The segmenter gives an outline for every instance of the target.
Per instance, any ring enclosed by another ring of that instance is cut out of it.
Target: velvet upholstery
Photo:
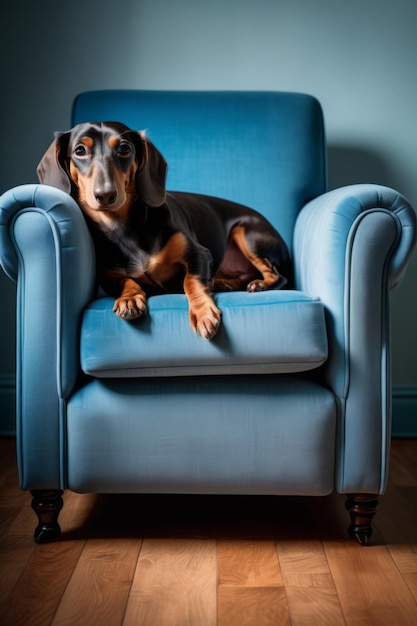
[[[322,111],[317,99],[304,94],[249,92],[162,92],[112,91],[82,93],[74,102],[71,122],[117,120],[137,129],[144,129],[169,163],[168,189],[215,195],[253,207],[265,215],[282,234],[292,255],[295,289],[257,293],[224,293],[214,296],[223,312],[222,329],[210,343],[194,335],[188,325],[186,299],[182,293],[150,297],[148,317],[131,323],[114,317],[111,299],[97,291],[93,245],[77,204],[65,193],[44,185],[23,185],[7,192],[0,198],[0,252],[3,269],[17,284],[17,428],[20,487],[32,490],[71,489],[82,492],[113,492],[323,495],[330,493],[382,494],[386,486],[391,427],[390,296],[402,279],[416,239],[416,215],[407,200],[397,191],[371,183],[326,191],[326,146]]]

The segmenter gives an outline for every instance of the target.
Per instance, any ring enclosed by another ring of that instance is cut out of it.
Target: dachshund
[[[167,192],[165,187],[167,162],[143,131],[135,131],[118,122],[81,123],[69,131],[55,134],[55,138],[38,165],[37,172],[40,182],[56,187],[68,193],[76,200],[84,214],[95,244],[100,284],[107,294],[115,297],[113,312],[121,318],[132,320],[146,314],[146,296],[156,292],[185,292],[188,299],[190,324],[195,333],[206,339],[214,338],[219,328],[222,316],[212,296],[213,291],[245,290],[255,292],[284,286],[290,271],[289,254],[282,237],[262,215],[242,205],[208,196],[182,192]]]

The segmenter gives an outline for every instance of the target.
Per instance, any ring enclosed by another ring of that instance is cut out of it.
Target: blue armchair
[[[313,97],[292,93],[101,91],[80,94],[73,105],[72,122],[118,120],[135,129],[144,129],[169,163],[168,188],[217,196],[245,204],[264,214],[283,236],[290,251],[294,270],[294,288],[256,293],[219,293],[214,297],[223,313],[221,330],[210,343],[193,334],[188,326],[187,303],[183,293],[150,297],[148,317],[130,323],[112,314],[112,301],[96,288],[94,249],[84,219],[76,203],[62,191],[43,185],[26,185],[9,190],[0,199],[0,257],[5,273],[17,283],[17,443],[20,486],[33,494],[32,505],[40,520],[34,535],[39,543],[59,536],[58,516],[64,488],[84,493],[254,494],[323,496],[335,491],[346,495],[351,518],[350,534],[364,544],[371,535],[371,520],[387,481],[391,418],[390,339],[390,296],[402,278],[415,242],[416,217],[407,200],[392,189],[376,185],[357,185],[326,192],[326,147],[321,106]]]

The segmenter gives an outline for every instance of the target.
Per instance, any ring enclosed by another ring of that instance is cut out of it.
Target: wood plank
[[[26,534],[27,530],[26,526],[22,529],[19,523],[19,519],[29,503],[29,509],[31,499],[26,492],[20,490],[18,477],[16,455],[16,445],[14,439],[2,438],[0,440],[0,504],[0,536]],[[32,511],[32,521],[37,520]]]
[[[289,626],[291,622],[289,617],[287,601],[284,587],[234,587],[224,586],[219,588],[218,597],[218,626]]]
[[[9,536],[0,538],[0,617],[6,612],[6,608],[9,603],[8,599],[27,564],[34,550],[35,545],[31,537],[26,535],[20,536]]]
[[[407,584],[417,603],[417,486],[391,487],[381,501],[380,511],[376,519],[375,525],[381,534],[395,563]]]
[[[32,497],[30,493],[26,491],[22,491],[20,500],[21,503],[18,511],[12,523],[7,531],[7,534],[12,535],[25,535],[30,536],[33,540],[34,531],[38,523],[37,516],[31,507]]]
[[[375,519],[375,524],[388,547],[389,551],[417,603],[417,462],[417,439],[398,439],[392,441],[390,460],[389,486],[386,493],[381,499],[381,508]]]
[[[298,539],[294,541],[277,541],[278,552],[289,608],[290,616],[292,624],[309,626],[315,624],[334,626],[345,623],[340,603],[324,550],[322,542],[314,539],[306,540]]]
[[[380,626],[384,624],[401,624],[401,626],[414,626],[417,622],[417,605],[401,574],[395,564],[386,545],[375,545],[364,548],[352,541],[324,541],[325,551],[347,625],[358,626]]]
[[[216,624],[216,585],[217,581],[216,560],[216,541],[212,540],[175,538],[177,539],[144,539],[132,586],[123,626],[153,626],[157,625],[172,626],[211,626]]]
[[[389,474],[389,485],[417,486],[417,439],[394,439],[391,443],[390,463]]]
[[[37,519],[30,507],[31,496],[19,490],[13,441],[0,441],[0,589],[0,621],[2,626],[96,624],[124,626],[151,624],[243,626],[324,624],[353,626],[411,624],[417,622],[417,440],[393,440],[389,484],[386,495],[381,498],[371,545],[365,549],[347,538],[348,519],[343,496],[332,495],[326,498],[201,498],[202,513],[196,512],[196,497],[141,497],[142,509],[138,515],[131,513],[137,499],[127,497],[84,495],[66,492],[60,521],[63,529],[62,541],[37,547],[32,538]]]
[[[219,578],[218,601],[218,625],[223,626],[243,626],[248,625],[265,626],[290,623],[287,600],[283,583],[275,542],[271,540],[233,540],[221,539],[218,545],[218,562]]]
[[[91,526],[90,521],[94,517],[95,509],[99,496],[96,494],[79,494],[66,490],[63,495],[64,505],[58,520],[62,530],[62,539],[87,538],[93,534],[95,537],[97,533],[97,526]]]
[[[141,540],[135,539],[90,539],[86,543],[52,623],[55,626],[86,624],[90,626],[120,626],[128,598],[132,579],[141,545]]]
[[[83,542],[58,542],[35,547],[34,550],[17,583],[8,597],[2,613],[2,626],[14,626],[44,626],[50,624],[57,609],[66,586],[69,580],[83,548]]]
[[[219,586],[250,587],[281,587],[283,582],[277,555],[275,542],[271,540],[231,540],[221,539],[218,543],[218,558]]]

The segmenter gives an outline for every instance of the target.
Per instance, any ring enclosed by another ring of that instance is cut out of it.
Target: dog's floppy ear
[[[55,133],[55,138],[43,156],[37,168],[37,174],[40,182],[44,184],[52,186],[62,190],[69,194],[71,193],[71,180],[67,172],[66,163],[70,132]]]
[[[167,164],[163,156],[150,141],[146,138],[144,133],[140,131],[137,135],[142,145],[143,158],[136,173],[136,189],[138,194],[147,206],[154,207],[160,206],[165,203],[166,195],[166,189],[165,185],[166,181]]]

